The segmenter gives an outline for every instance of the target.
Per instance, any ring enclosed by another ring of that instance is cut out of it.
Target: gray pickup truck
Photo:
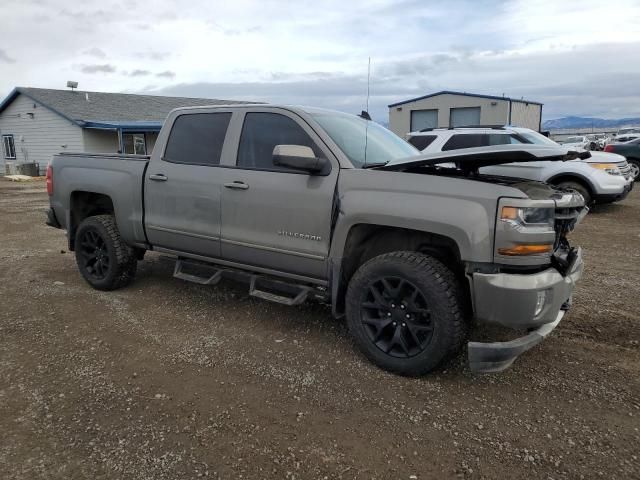
[[[479,167],[512,162],[572,159],[572,153],[560,147],[529,146],[525,152],[512,144],[425,155],[384,128],[365,118],[322,109],[261,105],[179,108],[168,115],[151,156],[61,153],[53,158],[46,175],[50,203],[47,224],[67,231],[69,250],[74,251],[81,274],[94,289],[110,290],[126,286],[135,276],[136,266],[148,249],[176,256],[175,277],[203,284],[213,284],[227,274],[246,273],[250,295],[292,306],[311,298],[330,303],[335,317],[345,316],[350,333],[365,356],[382,368],[404,375],[420,375],[439,367],[461,351],[472,325],[495,324],[514,330],[514,340],[488,343],[468,342],[468,358],[473,371],[492,372],[507,368],[518,355],[535,345],[557,326],[570,304],[572,291],[584,268],[580,250],[569,246],[567,235],[587,212],[580,194],[532,181],[478,174]],[[437,167],[442,162],[455,162],[456,169]]]

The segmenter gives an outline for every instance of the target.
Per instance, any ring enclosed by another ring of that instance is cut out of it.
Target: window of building
[[[228,112],[222,113],[186,114],[178,117],[174,122],[164,154],[164,160],[172,162],[199,165],[219,165],[222,151],[227,130],[232,114]]]
[[[476,126],[480,125],[480,117],[481,111],[480,107],[463,107],[459,108],[450,108],[450,120],[449,125],[450,127],[469,126]]]
[[[416,135],[409,138],[408,142],[414,146],[421,151],[428,147],[438,137],[435,135]]]
[[[16,159],[16,153],[15,148],[14,139],[13,135],[3,135],[2,138],[4,158],[7,159]]]
[[[123,141],[123,145],[124,149],[123,153],[128,154],[146,155],[146,141],[144,133],[128,133],[122,135]]]
[[[410,122],[410,130],[413,132],[420,131],[424,129],[437,128],[438,124],[438,109],[429,109],[427,110],[415,110],[411,111]]]
[[[237,166],[256,169],[292,171],[273,164],[273,150],[276,145],[299,145],[311,147],[316,156],[320,156],[320,151],[308,134],[292,119],[284,115],[272,113],[246,113],[238,151]]]

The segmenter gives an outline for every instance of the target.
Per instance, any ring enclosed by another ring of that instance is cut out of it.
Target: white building
[[[542,103],[521,99],[448,91],[443,91],[407,100],[389,105],[389,128],[404,139],[407,133],[428,128],[443,128],[463,126],[496,125],[511,125],[530,128],[539,132],[541,126],[542,110]]]
[[[150,154],[164,119],[170,111],[177,107],[234,103],[243,103],[235,101],[111,93],[17,87],[0,104],[0,136],[2,141],[0,145],[0,175],[5,174],[7,164],[14,165],[29,163],[37,163],[42,174],[53,155],[62,151],[97,153],[109,153]]]

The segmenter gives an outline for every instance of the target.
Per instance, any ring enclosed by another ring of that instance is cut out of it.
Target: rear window
[[[174,122],[165,151],[163,159],[170,162],[198,165],[219,165],[226,133],[232,113],[185,114],[178,117]]]
[[[414,136],[409,138],[408,142],[412,145],[418,149],[422,151],[423,150],[433,143],[433,141],[438,137],[435,135],[422,135],[418,136]]]

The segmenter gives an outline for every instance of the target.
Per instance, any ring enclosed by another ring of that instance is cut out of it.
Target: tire
[[[587,187],[580,183],[573,181],[564,181],[555,185],[561,188],[568,189],[572,189],[576,191],[582,195],[587,206],[591,205],[593,201],[591,192]]]
[[[628,162],[632,170],[632,172],[634,176],[634,181],[638,182],[639,180],[640,182],[640,160],[634,159],[628,159]]]
[[[120,235],[114,217],[110,215],[99,215],[86,218],[77,229],[75,237],[75,252],[77,265],[84,279],[95,289],[108,291],[124,287],[134,279],[137,267],[137,262],[134,249],[125,244]]]
[[[467,323],[464,318],[464,302],[460,286],[453,273],[441,263],[430,256],[414,252],[400,251],[380,255],[366,262],[356,271],[349,284],[346,297],[346,317],[349,330],[358,348],[370,361],[385,370],[405,376],[417,376],[425,374],[442,365],[460,351],[467,333]]]

